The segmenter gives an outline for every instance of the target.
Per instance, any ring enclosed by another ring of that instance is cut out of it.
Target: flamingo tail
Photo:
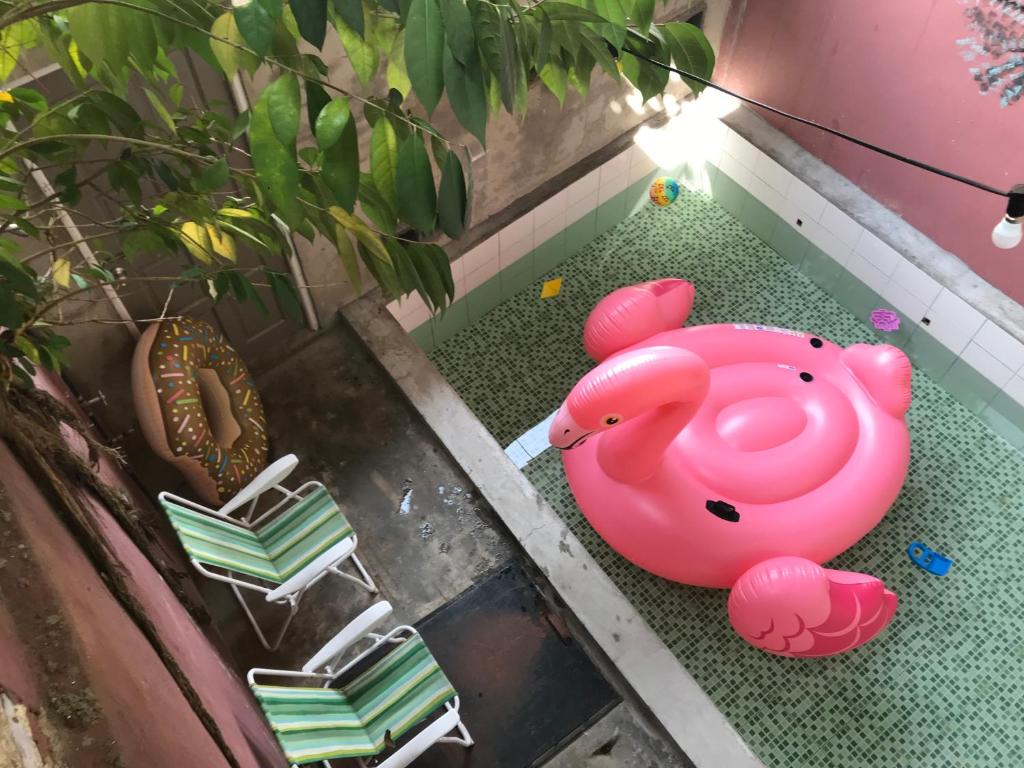
[[[814,657],[838,654],[860,646],[877,636],[891,621],[897,606],[897,597],[877,578],[864,574],[826,569],[811,561],[800,557],[780,557],[761,562],[744,573],[734,585],[729,597],[728,608],[730,620],[737,632],[753,646],[775,654],[793,657]]]

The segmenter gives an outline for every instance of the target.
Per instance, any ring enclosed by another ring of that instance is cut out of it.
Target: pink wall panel
[[[899,0],[747,0],[734,13],[717,77],[740,92],[894,150],[1005,189],[1024,180],[1024,102],[1001,109],[997,94],[980,95],[957,40],[970,36],[962,3],[957,0]],[[1024,304],[1024,246],[1004,252],[991,245],[990,232],[1005,209],[1005,200],[903,165],[817,131],[772,117],[772,123],[1008,294]]]

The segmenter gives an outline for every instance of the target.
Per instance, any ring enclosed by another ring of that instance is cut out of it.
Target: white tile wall
[[[788,193],[788,197],[805,215],[814,220],[820,219],[827,204],[825,198],[802,181],[794,178]]]
[[[1013,378],[1013,372],[1003,364],[995,357],[972,340],[967,346],[961,355],[962,359],[991,382],[1002,388]]]
[[[862,237],[864,233],[864,228],[831,203],[826,203],[819,220],[823,227],[827,230],[846,246],[854,248]]]
[[[892,280],[929,307],[942,291],[942,286],[935,280],[904,258],[897,267],[892,276]]]
[[[860,228],[860,234],[853,251],[864,258],[886,275],[887,281],[902,261],[905,261],[899,253],[871,232]]]
[[[928,314],[931,323],[922,327],[932,336],[959,356],[986,320],[981,313],[961,298],[944,287],[938,297],[929,309]]]
[[[1024,345],[994,323],[988,319],[983,325],[972,341],[991,354],[1010,370],[1017,373],[1024,365]]]
[[[919,323],[927,315],[928,305],[913,294],[908,291],[895,281],[889,281],[880,292],[881,296],[906,317],[915,323]]]
[[[771,188],[783,196],[787,194],[795,177],[778,163],[763,153],[759,153],[752,170],[757,178],[762,180]]]
[[[595,209],[598,205],[598,192],[594,188],[590,194],[574,202],[570,200],[567,211],[566,218],[566,226],[574,223]]]
[[[882,294],[889,283],[888,276],[860,254],[853,251],[845,261],[845,268],[853,275],[877,293]]]
[[[1018,375],[1011,379],[1004,388],[1004,391],[1020,405],[1024,407],[1024,378]]]

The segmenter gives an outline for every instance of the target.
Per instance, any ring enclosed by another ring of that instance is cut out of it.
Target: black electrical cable
[[[992,186],[911,158],[878,146],[859,138],[808,119],[790,113],[733,91],[702,77],[693,74],[648,57],[628,46],[623,46],[622,51],[667,71],[675,73],[683,77],[697,82],[782,117],[817,129],[898,161],[957,182],[1000,196],[1010,198],[1015,204],[1024,201],[1024,193],[1016,187],[1009,191],[1004,191]]]

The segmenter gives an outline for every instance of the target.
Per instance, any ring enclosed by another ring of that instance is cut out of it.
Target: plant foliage
[[[52,101],[30,84],[0,92],[0,385],[28,377],[38,365],[59,372],[67,345],[54,314],[62,302],[126,280],[119,269],[137,258],[178,250],[191,262],[176,280],[201,283],[216,301],[226,296],[259,303],[258,284],[269,288],[282,314],[301,316],[292,276],[268,267],[243,269],[236,261],[242,247],[269,265],[268,257],[287,252],[285,237],[324,238],[333,245],[348,276],[359,287],[361,263],[391,298],[415,291],[437,312],[455,295],[448,259],[440,247],[427,241],[441,232],[458,238],[467,225],[469,153],[428,121],[445,97],[459,122],[484,145],[488,120],[502,110],[525,118],[528,85],[535,77],[563,103],[569,87],[586,96],[594,68],[631,81],[647,98],[666,88],[667,73],[625,52],[627,48],[709,77],[714,55],[699,29],[684,23],[653,24],[654,0],[546,0],[527,7],[512,0],[238,0],[227,3],[162,0],[0,0],[0,79],[10,79],[28,52],[42,48],[75,86],[67,98]],[[207,103],[187,90],[180,52],[189,52],[228,77],[250,76],[263,85],[241,117],[227,104]],[[80,221],[81,239],[98,255],[95,264],[81,260],[64,223],[85,195],[103,195],[118,211],[109,221]],[[331,81],[327,63],[318,52],[336,36],[361,87],[350,89]],[[42,195],[30,172],[41,168],[55,190]]]

